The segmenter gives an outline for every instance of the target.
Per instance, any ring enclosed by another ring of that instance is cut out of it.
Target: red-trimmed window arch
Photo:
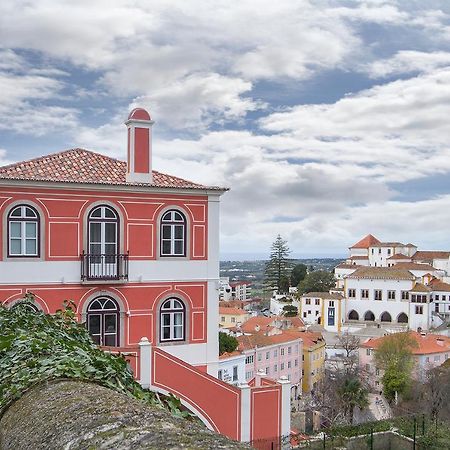
[[[178,209],[170,209],[162,214],[160,222],[160,255],[163,257],[183,257],[187,256],[187,222],[186,215]]]
[[[40,217],[38,212],[33,206],[26,204],[21,204],[12,208],[7,217],[8,251],[8,257],[40,257]]]
[[[167,342],[186,341],[186,307],[184,302],[178,297],[171,297],[162,302],[159,313],[160,333],[160,342]]]
[[[93,340],[97,345],[110,346],[120,346],[120,340],[119,336],[120,326],[120,309],[116,300],[108,296],[99,296],[90,301],[87,308],[86,321],[88,330]]]

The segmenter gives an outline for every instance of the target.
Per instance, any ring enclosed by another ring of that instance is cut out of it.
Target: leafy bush
[[[177,414],[187,416],[185,412],[180,412],[178,399],[171,397],[161,400],[155,393],[145,390],[136,382],[123,357],[105,353],[93,343],[84,325],[77,323],[70,302],[64,302],[64,309],[52,315],[32,311],[24,305],[10,309],[0,307],[0,412],[32,386],[52,379],[65,378],[93,382],[138,399],[143,400],[153,405],[165,406]]]
[[[223,332],[219,332],[219,353],[220,355],[226,352],[230,353],[236,350],[238,346],[238,342],[236,338],[227,334]]]

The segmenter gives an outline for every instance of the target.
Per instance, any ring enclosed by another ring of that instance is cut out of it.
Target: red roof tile
[[[5,166],[0,167],[0,179],[42,181],[72,183],[104,184],[142,186],[162,188],[201,189],[226,190],[225,189],[213,186],[205,186],[173,176],[154,171],[152,184],[126,182],[126,162],[122,161],[97,153],[82,149],[76,148],[57,153]]]
[[[446,336],[433,334],[423,334],[413,331],[409,331],[410,335],[417,343],[417,347],[413,348],[412,351],[413,354],[422,354],[439,353],[444,352],[450,350],[450,338]],[[361,346],[365,348],[372,348],[376,349],[387,336],[385,336],[378,338],[371,338],[362,344]]]
[[[413,260],[424,260],[443,259],[448,259],[450,256],[450,252],[448,251],[416,251],[412,257]]]
[[[224,315],[248,315],[248,312],[244,310],[239,308],[227,307],[219,307],[219,314]]]
[[[352,246],[349,248],[362,248],[366,249],[373,245],[377,245],[381,242],[376,238],[373,235],[369,234]]]

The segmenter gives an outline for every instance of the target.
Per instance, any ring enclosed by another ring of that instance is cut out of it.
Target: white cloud
[[[433,52],[423,52],[410,50],[398,51],[393,57],[375,61],[365,66],[364,69],[372,78],[377,78],[395,75],[408,74],[414,72],[420,72],[429,73],[434,71],[439,68],[450,66],[450,52],[439,51]]]
[[[20,134],[37,135],[48,134],[58,127],[69,131],[75,127],[78,123],[77,117],[78,113],[74,108],[39,103],[48,100],[54,100],[60,97],[64,84],[58,80],[49,76],[37,75],[14,74],[0,71],[0,129],[14,131]]]

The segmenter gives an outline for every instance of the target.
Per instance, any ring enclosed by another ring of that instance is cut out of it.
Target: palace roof
[[[376,238],[373,235],[369,234],[352,246],[349,248],[361,248],[366,249],[374,245],[380,244],[380,241]]]
[[[346,277],[349,278],[354,278],[377,279],[415,280],[414,275],[406,269],[396,268],[395,266],[391,267],[367,267],[361,266],[354,272]]]
[[[0,179],[71,183],[135,186],[141,186],[163,188],[226,190],[216,186],[206,186],[177,177],[161,173],[157,171],[152,171],[153,177],[153,183],[126,183],[127,163],[123,161],[80,148],[75,148],[68,150],[5,166],[0,167]]]

